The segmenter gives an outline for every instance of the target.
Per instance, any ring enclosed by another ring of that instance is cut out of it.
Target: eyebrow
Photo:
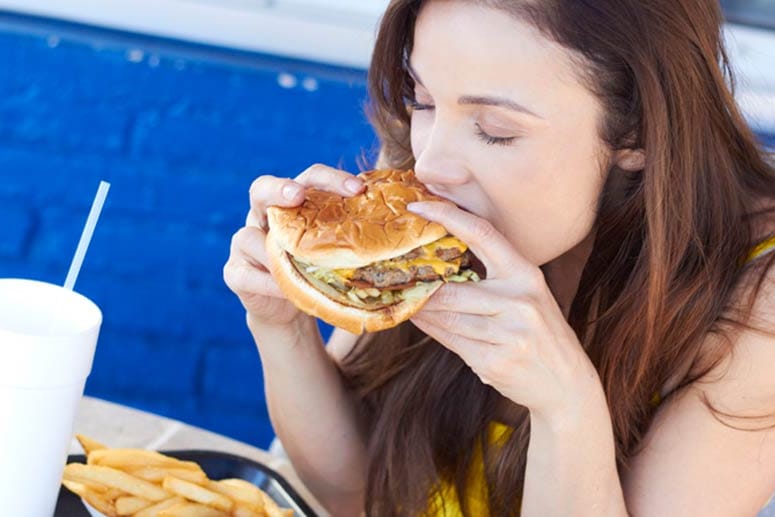
[[[491,96],[465,95],[458,98],[458,104],[463,105],[480,105],[501,107],[526,114],[544,120],[542,117],[525,107],[507,98]],[[425,88],[417,73],[407,61],[405,64],[407,72],[414,81]]]

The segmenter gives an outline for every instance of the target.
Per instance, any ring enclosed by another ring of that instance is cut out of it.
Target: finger
[[[428,335],[432,337],[446,348],[458,355],[469,367],[476,369],[491,353],[498,348],[497,346],[481,340],[468,338],[451,332],[419,317],[415,316],[411,320],[413,324]]]
[[[232,238],[230,251],[232,255],[236,255],[252,265],[264,268],[268,261],[265,245],[266,234],[258,228],[250,226],[246,226],[237,231]]]
[[[258,178],[252,183],[249,190],[251,211],[255,213],[256,220],[260,222],[265,221],[265,214],[267,206],[280,206],[289,207],[299,205],[303,200],[304,186],[291,179],[285,178],[280,178],[266,175]]]
[[[446,283],[435,292],[422,307],[422,311],[432,312],[437,311],[454,311],[463,313],[492,316],[501,313],[505,299],[501,296],[493,293],[489,288],[491,282],[487,280],[482,280],[478,282]]]
[[[241,297],[245,295],[264,295],[283,299],[284,295],[270,274],[260,270],[248,264],[230,260],[224,267],[223,272],[223,279],[227,286],[236,294]]]
[[[247,214],[245,222],[245,226],[255,227],[263,231],[267,231],[267,223],[265,214],[258,214],[252,210],[249,210]]]
[[[327,191],[339,194],[343,196],[351,196],[361,192],[364,187],[364,182],[357,177],[344,171],[320,164],[314,164],[299,175],[294,179],[299,183],[305,186]]]
[[[437,222],[443,226],[452,234],[467,244],[475,255],[483,262],[487,271],[487,278],[502,278],[512,276],[516,273],[533,274],[538,268],[519,255],[510,242],[488,221],[449,203],[433,201],[422,201],[408,204],[407,209],[429,220]]]
[[[442,286],[423,306],[419,314],[445,313],[449,312],[473,315],[477,317],[499,319],[506,322],[506,326],[521,329],[534,329],[538,332],[543,332],[547,326],[549,319],[545,317],[543,306],[530,296],[525,295],[519,296],[510,291],[506,296],[501,293],[504,289],[502,285],[503,281],[498,282],[486,280],[475,283],[449,283]],[[560,318],[560,322],[564,322],[564,318]],[[452,326],[447,328],[456,328]]]
[[[436,312],[421,312],[415,315],[413,321],[417,320],[423,323],[430,324],[439,329],[452,330],[454,334],[468,339],[496,345],[506,345],[518,343],[520,331],[523,331],[518,322],[507,322],[497,318],[486,316],[449,311],[438,311]]]

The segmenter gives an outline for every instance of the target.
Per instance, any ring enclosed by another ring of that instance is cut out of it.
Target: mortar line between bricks
[[[199,351],[196,364],[194,370],[194,383],[193,392],[195,404],[200,408],[203,396],[205,391],[204,381],[206,366],[207,347],[203,346]]]
[[[128,116],[122,137],[122,144],[119,155],[126,159],[132,159],[133,151],[135,135],[139,119],[139,115],[145,111],[139,110],[132,113]]]
[[[28,259],[32,247],[35,240],[39,233],[41,224],[40,215],[37,210],[30,210],[29,214],[30,220],[29,228],[27,230],[22,240],[21,245],[20,254],[23,259]]]

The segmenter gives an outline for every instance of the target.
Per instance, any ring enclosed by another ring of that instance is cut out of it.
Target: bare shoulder
[[[353,348],[359,336],[339,328],[335,328],[332,333],[327,343],[326,348],[329,354],[338,365],[342,360]]]
[[[775,411],[775,265],[765,274],[753,305],[749,323],[757,329],[744,329],[735,337],[732,351],[717,368],[698,383],[697,388],[705,391],[711,401],[730,410],[747,413],[756,409]],[[754,281],[759,275],[752,276],[741,291],[742,299],[737,303],[744,304]]]
[[[734,337],[733,350],[705,377],[667,399],[660,408],[643,441],[643,448],[633,459],[622,478],[630,512],[637,516],[706,515],[755,515],[775,492],[775,404],[775,335],[744,329]],[[775,332],[775,269],[771,269],[766,275],[756,298],[750,323]],[[710,403],[719,413],[712,412],[705,403]]]

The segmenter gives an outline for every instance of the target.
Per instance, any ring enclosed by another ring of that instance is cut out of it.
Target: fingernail
[[[294,184],[287,184],[282,189],[282,196],[288,200],[292,200],[295,199],[297,195],[301,192],[301,188]]]
[[[407,205],[407,210],[420,215],[424,215],[426,212],[426,208],[427,208],[425,204],[421,202],[412,202]]]
[[[344,183],[345,187],[349,192],[353,193],[357,193],[361,190],[363,183],[358,180],[352,178],[348,178]]]

